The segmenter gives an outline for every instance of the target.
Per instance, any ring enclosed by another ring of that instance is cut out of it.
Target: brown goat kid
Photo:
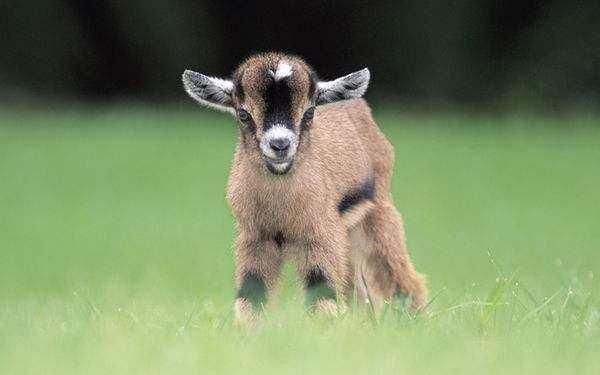
[[[240,134],[230,175],[227,197],[237,221],[238,236],[236,242],[236,281],[238,292],[235,304],[236,317],[242,321],[251,319],[274,292],[284,260],[293,260],[303,281],[309,306],[318,310],[336,313],[350,294],[356,293],[359,302],[373,303],[376,307],[398,295],[410,297],[414,310],[423,307],[427,294],[424,278],[415,270],[406,247],[403,222],[392,201],[390,186],[394,155],[392,147],[374,121],[367,103],[361,98],[369,84],[370,74],[367,68],[331,81],[319,81],[311,67],[297,57],[278,53],[268,53],[250,57],[237,68],[231,80],[210,77],[188,70],[183,73],[184,87],[190,96],[201,104],[231,112],[239,122]]]

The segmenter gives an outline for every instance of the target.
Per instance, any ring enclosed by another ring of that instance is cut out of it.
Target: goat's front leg
[[[239,234],[236,243],[236,278],[237,294],[235,304],[235,317],[238,322],[251,322],[266,304],[268,296],[272,294],[279,276],[282,264],[282,253],[273,239],[260,239],[246,231],[242,230]]]
[[[343,308],[351,276],[348,239],[345,230],[341,226],[323,235],[317,236],[306,243],[304,254],[300,254],[296,260],[298,272],[303,280],[306,293],[306,301],[309,309],[335,315]]]

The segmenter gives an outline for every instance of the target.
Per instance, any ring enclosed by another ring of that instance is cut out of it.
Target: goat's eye
[[[303,115],[305,121],[309,121],[313,119],[314,115],[314,113],[315,107],[310,107],[305,111],[304,116]]]
[[[238,117],[240,121],[244,122],[248,122],[251,118],[250,114],[245,110],[241,109],[239,109],[238,112]]]

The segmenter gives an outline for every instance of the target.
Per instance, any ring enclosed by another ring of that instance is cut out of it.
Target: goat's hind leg
[[[386,259],[375,251],[375,243],[372,235],[368,229],[366,223],[361,223],[348,231],[352,249],[352,256],[354,268],[354,291],[359,305],[378,310],[395,295],[398,288]]]
[[[424,306],[427,298],[427,292],[425,278],[415,270],[406,246],[405,236],[402,219],[391,201],[384,200],[376,202],[376,206],[372,211],[366,221],[366,228],[373,242],[373,251],[367,262],[375,278],[380,280],[380,285],[385,285],[386,278],[396,286],[390,291],[384,292],[386,299],[395,298],[394,294],[411,298],[411,307],[416,310]]]

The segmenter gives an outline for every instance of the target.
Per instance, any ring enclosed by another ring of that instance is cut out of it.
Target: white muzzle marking
[[[268,129],[263,136],[260,145],[261,150],[264,156],[265,156],[271,160],[274,167],[283,170],[290,163],[296,152],[298,144],[298,138],[294,132],[282,125],[275,125]],[[285,156],[280,158],[271,147],[269,143],[273,140],[282,138],[287,139],[290,145]]]

